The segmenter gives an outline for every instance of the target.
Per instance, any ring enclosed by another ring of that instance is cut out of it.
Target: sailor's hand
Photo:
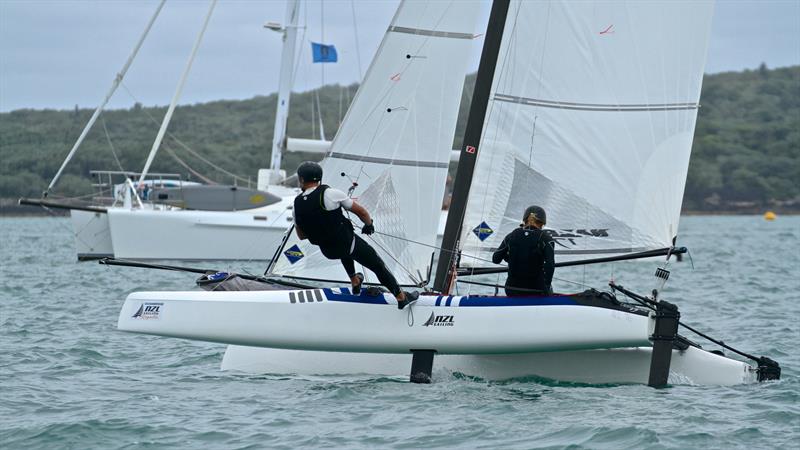
[[[375,232],[375,228],[373,224],[374,223],[372,220],[369,224],[365,224],[362,228],[362,234],[369,235],[373,234]]]

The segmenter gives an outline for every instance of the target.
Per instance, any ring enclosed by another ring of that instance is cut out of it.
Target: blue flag
[[[338,61],[338,56],[334,45],[328,45],[312,42],[312,47],[313,63],[334,63]]]

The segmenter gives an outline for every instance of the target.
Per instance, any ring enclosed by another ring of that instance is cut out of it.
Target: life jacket
[[[545,256],[543,246],[548,244],[551,239],[543,230],[532,228],[517,228],[508,236],[508,252],[507,256],[508,266],[508,274],[507,285],[516,287],[543,290],[548,287],[544,276],[544,260]]]
[[[330,187],[323,184],[306,196],[303,192],[294,199],[294,220],[296,224],[313,244],[320,246],[324,250],[328,248],[349,248],[354,236],[352,224],[343,214],[341,205],[336,209],[329,211],[324,208],[324,192]]]

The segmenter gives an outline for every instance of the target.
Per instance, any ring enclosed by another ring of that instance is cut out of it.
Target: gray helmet
[[[525,211],[523,218],[523,223],[527,221],[528,218],[532,213],[534,220],[538,221],[546,225],[546,212],[542,207],[533,205],[535,206],[529,206]]]
[[[297,172],[298,178],[305,182],[310,182],[321,181],[323,174],[323,169],[318,163],[310,161],[306,161],[301,163],[298,167]]]

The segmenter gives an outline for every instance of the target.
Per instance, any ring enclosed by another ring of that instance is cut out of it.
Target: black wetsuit
[[[500,246],[493,254],[492,261],[497,264],[504,260],[508,262],[509,271],[505,286],[505,292],[509,296],[532,295],[551,292],[551,283],[555,267],[554,254],[554,241],[548,233],[532,227],[519,227],[505,237]]]
[[[341,206],[333,210],[326,210],[324,204],[324,191],[330,187],[326,185],[319,185],[314,191],[307,195],[301,194],[294,199],[294,218],[296,225],[306,236],[312,244],[319,246],[323,254],[329,259],[339,259],[350,278],[356,274],[355,261],[374,272],[380,281],[392,294],[397,295],[401,290],[395,278],[387,268],[385,264],[370,245],[354,233],[352,224],[349,219],[344,216]]]

